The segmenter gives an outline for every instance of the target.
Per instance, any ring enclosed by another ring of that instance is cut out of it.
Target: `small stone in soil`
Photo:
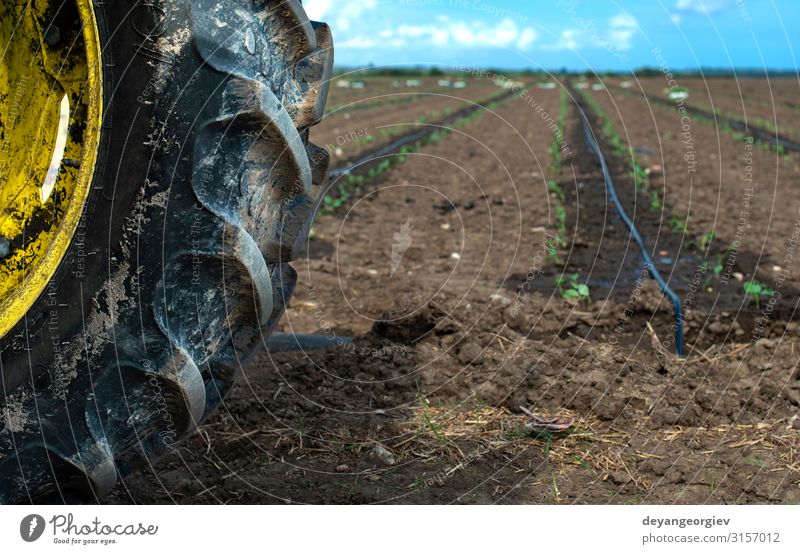
[[[504,306],[507,306],[511,304],[511,300],[504,296],[499,294],[493,294],[490,296],[490,300],[495,301]]]
[[[629,483],[631,479],[627,472],[621,470],[610,473],[607,479],[616,485],[623,486]]]
[[[468,343],[460,348],[457,358],[462,364],[468,364],[473,363],[477,364],[481,363],[482,353],[482,348],[474,343]]]
[[[384,465],[391,466],[396,463],[396,459],[393,453],[381,445],[377,445],[372,451],[370,455],[372,458]]]
[[[661,409],[652,411],[652,419],[654,423],[658,426],[670,426],[675,424],[679,418],[679,414],[674,410],[670,408],[665,408]]]
[[[595,413],[599,419],[606,421],[611,421],[617,419],[622,413],[625,406],[621,400],[616,398],[607,398],[607,399],[598,404],[595,409]]]
[[[512,329],[517,332],[526,334],[530,332],[531,324],[526,315],[522,310],[515,310],[511,308],[505,310],[503,317],[505,323]]]

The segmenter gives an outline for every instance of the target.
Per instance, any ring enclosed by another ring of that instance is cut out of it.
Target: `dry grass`
[[[714,444],[715,448],[700,452],[706,455],[714,455],[725,449],[738,449],[749,448],[753,451],[765,454],[769,459],[781,462],[772,465],[771,472],[788,471],[795,473],[800,472],[800,431],[789,428],[784,420],[754,424],[734,424],[709,427],[678,427],[664,430],[662,440],[669,442],[680,440],[692,441],[698,444]]]
[[[646,416],[621,429],[617,425],[564,409],[535,415],[568,419],[575,423],[568,431],[534,435],[525,429],[531,416],[511,412],[506,408],[472,404],[450,407],[433,407],[423,397],[417,406],[395,416],[383,416],[367,425],[330,421],[330,427],[305,431],[301,423],[293,429],[263,428],[243,435],[224,431],[216,434],[229,445],[239,441],[255,440],[271,450],[281,449],[295,460],[325,459],[340,464],[342,460],[364,459],[379,445],[387,450],[396,458],[396,465],[419,464],[419,481],[407,484],[410,489],[439,484],[477,464],[499,468],[512,474],[531,474],[529,485],[547,487],[554,502],[563,501],[559,485],[577,474],[590,475],[590,482],[611,480],[615,488],[627,484],[646,496],[658,484],[650,472],[645,476],[637,472],[637,466],[644,460],[672,461],[676,456],[674,447],[667,456],[651,448],[671,443],[689,455],[712,462],[736,452],[739,461],[765,461],[764,473],[787,472],[788,482],[800,482],[800,433],[782,420],[749,425],[737,424],[708,427],[670,427],[654,429]],[[395,468],[373,463],[358,473],[369,482]]]
[[[485,406],[478,407],[442,408],[431,407],[424,403],[413,411],[407,423],[408,437],[394,446],[401,457],[444,458],[454,469],[460,464],[473,462],[475,454],[465,455],[464,452],[499,453],[512,464],[524,452],[532,448],[539,451],[544,466],[548,467],[558,475],[579,467],[591,472],[602,479],[612,472],[624,471],[638,487],[646,488],[648,484],[631,469],[624,455],[630,448],[627,442],[628,434],[592,417],[581,417],[569,410],[561,410],[555,413],[540,414],[546,417],[558,417],[573,420],[574,424],[570,431],[533,435],[524,426],[531,418],[526,415],[511,413],[508,409]]]

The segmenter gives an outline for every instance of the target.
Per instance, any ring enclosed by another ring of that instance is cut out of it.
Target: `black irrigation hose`
[[[380,158],[397,151],[404,146],[421,140],[432,134],[434,127],[431,125],[426,125],[423,129],[403,135],[398,139],[387,145],[367,152],[363,157],[352,163],[334,168],[329,171],[329,178],[334,179],[350,174],[356,169]]]
[[[404,146],[424,139],[442,127],[449,126],[459,119],[467,116],[496,102],[500,102],[520,92],[513,90],[509,90],[492,96],[485,100],[474,103],[438,121],[423,124],[421,129],[404,134],[390,144],[367,151],[357,159],[331,169],[329,173],[329,178],[334,179],[347,175],[364,166],[398,150]]]
[[[590,124],[582,108],[578,106],[579,113],[588,145],[600,162],[608,195],[610,196],[620,217],[630,231],[631,235],[639,246],[642,259],[647,270],[659,286],[663,294],[670,298],[673,304],[676,324],[675,338],[677,355],[683,357],[683,316],[680,298],[668,285],[657,269],[646,247],[643,239],[636,228],[635,224],[627,214],[618,196],[605,158],[602,153]]]
[[[437,91],[432,89],[428,91],[414,91],[413,93],[393,93],[385,95],[387,96],[400,96],[400,98],[393,98],[383,102],[365,101],[356,101],[331,108],[325,111],[324,118],[330,118],[349,113],[376,108],[382,108],[416,102],[420,100],[423,95],[436,95]],[[403,95],[408,94],[408,96]]]
[[[687,113],[691,114],[715,123],[720,123],[728,126],[733,129],[750,135],[762,142],[767,143],[774,147],[779,147],[787,151],[800,152],[800,143],[763,128],[751,125],[743,121],[720,115],[692,106],[683,104],[683,107]],[[642,96],[648,101],[669,107],[677,110],[678,104],[674,101],[658,97],[642,92]],[[622,91],[626,94],[631,94],[625,89],[611,85],[613,88]],[[630,96],[639,96],[634,93]]]

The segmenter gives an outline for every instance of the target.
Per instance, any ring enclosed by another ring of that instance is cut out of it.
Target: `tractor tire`
[[[125,0],[93,3],[102,53],[104,111],[99,155],[79,228],[48,287],[16,326],[0,340],[0,366],[3,388],[0,397],[0,503],[95,501],[111,491],[122,475],[147,465],[193,431],[220,404],[249,357],[264,345],[293,292],[297,274],[288,264],[303,248],[317,208],[317,198],[327,176],[328,152],[308,143],[308,129],[322,118],[333,61],[331,33],[326,24],[310,22],[298,0]]]

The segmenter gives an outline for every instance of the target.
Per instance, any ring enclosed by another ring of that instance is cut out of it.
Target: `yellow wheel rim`
[[[102,68],[99,38],[91,0],[4,0],[0,9],[0,171],[0,338],[17,324],[46,289],[81,225],[82,214],[90,189],[98,151],[102,118]]]

